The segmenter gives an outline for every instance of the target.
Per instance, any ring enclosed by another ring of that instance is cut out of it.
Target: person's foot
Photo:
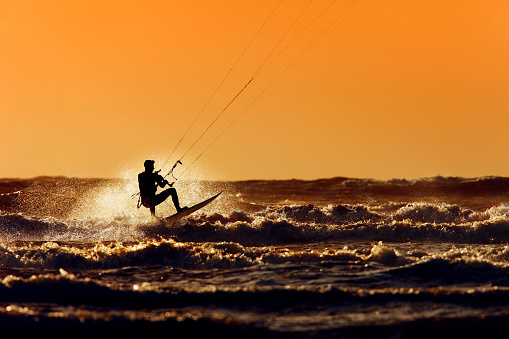
[[[184,211],[190,208],[186,207],[188,206],[183,206],[185,207],[177,208],[177,213],[183,212]]]

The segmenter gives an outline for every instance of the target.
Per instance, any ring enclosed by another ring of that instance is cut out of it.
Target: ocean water
[[[366,179],[336,178],[308,181],[180,182],[175,186],[184,205],[192,205],[221,191],[222,195],[210,205],[176,224],[168,226],[150,216],[146,209],[138,209],[131,195],[137,192],[135,180],[83,179],[59,177],[41,177],[28,180],[0,179],[0,334],[18,336],[140,338],[154,337],[221,338],[478,338],[509,336],[509,178],[434,178],[382,181]],[[161,218],[175,212],[170,202],[157,208],[156,212]]]

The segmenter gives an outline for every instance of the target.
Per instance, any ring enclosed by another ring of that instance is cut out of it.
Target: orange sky
[[[338,176],[380,178],[417,178],[437,175],[460,176],[509,175],[509,157],[504,150],[509,143],[509,0],[360,0],[315,43],[311,44],[354,0],[339,0],[255,79],[183,160],[185,169],[272,81],[278,78],[206,152],[184,176],[190,178],[234,180],[245,179],[310,179]],[[0,98],[1,130],[0,177],[31,177],[41,175],[59,175],[89,177],[116,177],[141,171],[143,159],[152,158],[161,166],[279,0],[158,1],[152,0],[0,0]],[[284,0],[176,151],[181,156],[257,70],[309,0]],[[275,54],[303,30],[331,1],[315,0],[282,42]],[[300,53],[311,45],[308,51],[296,60]],[[279,79],[278,75],[296,61]]]

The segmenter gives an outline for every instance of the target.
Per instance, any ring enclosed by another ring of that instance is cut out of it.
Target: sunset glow
[[[502,0],[419,0],[361,0],[313,1],[285,37],[285,33],[310,1],[259,0],[255,1],[57,0],[0,0],[0,111],[2,123],[0,177],[32,177],[42,175],[93,177],[117,177],[142,170],[143,160],[153,158],[161,166],[229,71],[235,67],[165,166],[165,171],[182,156],[250,79],[255,78],[183,159],[182,172],[196,159],[186,178],[234,180],[253,179],[312,179],[337,176],[379,178],[414,178],[434,176],[509,176],[509,158],[503,150],[509,143],[509,2]],[[236,65],[235,63],[275,7],[275,12]],[[269,55],[268,67],[255,74]],[[284,36],[274,53],[270,53]]]

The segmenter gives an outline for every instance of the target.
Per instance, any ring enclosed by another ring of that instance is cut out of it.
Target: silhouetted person
[[[178,213],[187,208],[181,208],[179,202],[177,193],[175,188],[173,188],[171,184],[155,171],[154,173],[154,160],[147,160],[144,162],[145,172],[139,173],[138,178],[141,199],[141,203],[144,207],[149,208],[152,215],[155,216],[155,207],[167,199],[171,194],[171,196]],[[170,187],[158,194],[156,194],[158,186],[163,188],[167,185]]]

